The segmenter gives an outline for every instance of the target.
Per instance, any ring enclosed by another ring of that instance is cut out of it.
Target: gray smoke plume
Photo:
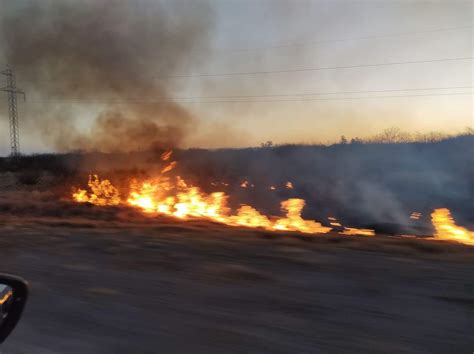
[[[159,77],[171,76],[180,70],[184,71],[191,54],[193,61],[202,59],[206,51],[213,18],[210,6],[202,2],[190,2],[87,0],[44,1],[28,0],[0,0],[0,41],[4,57],[17,70],[19,83],[24,89],[28,89],[32,108],[27,116],[34,117],[28,124],[37,131],[59,151],[75,149],[109,151],[127,151],[148,149],[154,147],[170,147],[179,146],[195,122],[191,114],[182,107],[169,100],[168,80]],[[85,118],[94,122],[89,134],[89,123],[78,121]],[[43,98],[34,102],[38,96]]]

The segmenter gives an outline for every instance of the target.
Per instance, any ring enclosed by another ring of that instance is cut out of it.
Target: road
[[[277,235],[261,231],[229,228],[201,221],[182,223],[169,220],[145,219],[128,223],[121,220],[93,220],[82,217],[17,217],[5,213],[0,215],[0,258],[2,271],[24,276],[31,283],[31,296],[21,323],[3,345],[2,354],[53,354],[224,353],[471,353],[474,349],[474,248],[441,242],[407,239],[324,236],[301,237],[293,235]]]

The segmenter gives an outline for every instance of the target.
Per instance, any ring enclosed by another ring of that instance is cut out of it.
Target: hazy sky
[[[268,140],[278,143],[303,142],[329,142],[338,140],[341,135],[362,137],[377,133],[388,127],[396,126],[408,131],[432,131],[455,132],[474,125],[472,95],[439,95],[454,93],[471,93],[471,88],[444,89],[451,87],[473,87],[473,63],[471,59],[435,62],[322,70],[290,71],[300,69],[354,66],[372,64],[473,57],[473,1],[297,1],[216,0],[211,3],[210,41],[204,59],[201,51],[196,59],[190,51],[180,69],[171,79],[158,76],[150,79],[164,81],[171,97],[196,97],[179,102],[197,118],[191,133],[183,145],[209,147],[257,145]],[[55,150],[36,130],[43,117],[35,115],[35,106],[45,103],[34,99],[44,96],[37,87],[32,93],[25,80],[28,102],[19,102],[22,151],[27,152]],[[76,115],[74,123],[81,131],[87,132],[101,108],[100,104],[83,101],[71,106]],[[8,124],[6,94],[0,95],[0,155],[6,155],[9,150]],[[201,75],[249,72],[253,74],[205,76]],[[417,95],[413,97],[374,98],[374,96],[401,96]],[[380,91],[394,91],[351,94],[343,92]],[[253,96],[232,98],[206,98],[204,97]],[[339,93],[335,95],[307,95],[317,93]],[[173,6],[187,6],[186,2],[180,1]],[[22,75],[18,72],[18,86],[22,84]],[[3,5],[14,0],[0,0]],[[57,103],[71,105],[70,101]],[[429,88],[437,90],[413,90]],[[255,72],[281,71],[276,73]]]

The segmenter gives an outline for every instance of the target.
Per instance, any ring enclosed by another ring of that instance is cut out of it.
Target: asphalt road
[[[177,223],[165,220],[130,224],[114,221],[54,218],[22,218],[0,215],[0,253],[1,271],[23,276],[31,282],[31,296],[21,323],[3,345],[2,354],[67,354],[215,353],[472,353],[474,349],[474,247],[424,240],[327,236],[306,238],[227,228],[204,222]]]

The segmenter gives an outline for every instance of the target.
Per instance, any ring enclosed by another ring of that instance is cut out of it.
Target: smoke
[[[198,61],[204,59],[213,23],[212,9],[205,2],[123,1],[104,0],[62,1],[45,1],[27,0],[15,1],[1,0],[0,26],[5,59],[17,70],[20,86],[28,91],[31,110],[27,116],[35,118],[27,123],[57,150],[64,151],[75,149],[109,151],[126,151],[141,150],[157,147],[179,147],[197,121],[187,110],[170,100],[169,81],[160,77],[171,76],[180,70],[184,71],[189,60]]]

